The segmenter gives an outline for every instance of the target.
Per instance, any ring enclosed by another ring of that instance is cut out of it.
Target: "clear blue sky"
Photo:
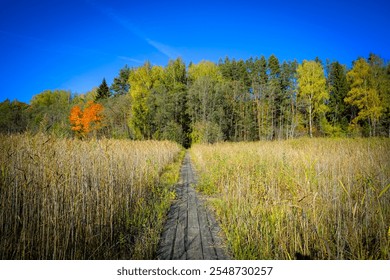
[[[349,66],[358,57],[367,57],[370,51],[389,61],[390,57],[390,0],[355,1],[331,0],[325,1],[307,0],[251,1],[217,1],[207,0],[165,1],[65,0],[0,0],[0,102],[7,98],[29,102],[33,96],[47,89],[65,89],[77,93],[83,93],[99,85],[105,76],[109,85],[124,65],[141,66],[146,59],[157,65],[166,65],[170,58],[182,57],[187,64],[191,61],[196,63],[203,59],[215,61],[226,56],[237,59],[274,54],[281,60],[294,60],[313,59],[317,56],[324,60],[337,60]]]

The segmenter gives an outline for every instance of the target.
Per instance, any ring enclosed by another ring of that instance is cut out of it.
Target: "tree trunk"
[[[309,108],[309,133],[311,139],[313,137],[312,132],[312,106],[310,103]]]

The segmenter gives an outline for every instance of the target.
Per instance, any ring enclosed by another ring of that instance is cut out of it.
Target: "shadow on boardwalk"
[[[228,256],[224,250],[222,241],[219,235],[220,229],[214,217],[207,210],[204,206],[201,199],[199,199],[193,187],[196,182],[195,174],[192,168],[191,162],[188,152],[184,159],[181,170],[180,179],[176,189],[177,199],[171,207],[168,216],[160,242],[157,254],[157,259],[168,260],[177,260],[181,259],[194,260],[209,260],[228,259]]]

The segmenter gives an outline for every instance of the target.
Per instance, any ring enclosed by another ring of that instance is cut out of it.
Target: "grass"
[[[294,259],[298,258],[323,259],[390,259],[390,139],[300,139],[270,142],[244,143],[225,143],[210,145],[196,145],[190,150],[200,178],[198,190],[209,195],[210,206],[214,209],[226,236],[229,248],[236,259]]]
[[[84,141],[67,139],[59,139],[43,135],[32,136],[26,135],[0,136],[0,259],[152,259],[154,255],[166,213],[169,207],[173,192],[172,186],[179,173],[180,158],[181,147],[173,142],[110,140],[105,139]]]

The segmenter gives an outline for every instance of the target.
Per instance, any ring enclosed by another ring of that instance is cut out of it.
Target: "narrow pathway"
[[[196,180],[188,152],[184,159],[179,180],[176,191],[177,199],[171,207],[168,216],[160,242],[157,254],[157,259],[170,260],[188,259],[197,260],[204,260],[227,259],[228,257],[223,248],[223,244],[219,235],[220,229],[214,217],[206,209],[202,201],[197,195],[193,187],[196,182]]]

